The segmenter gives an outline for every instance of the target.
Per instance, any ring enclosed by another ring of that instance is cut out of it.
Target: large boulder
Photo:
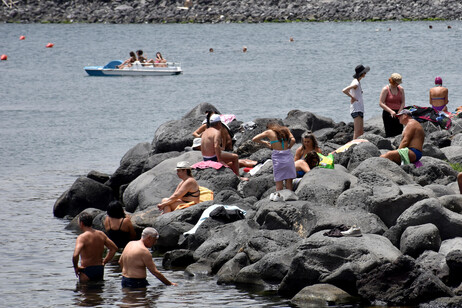
[[[292,296],[306,286],[321,283],[330,283],[342,289],[351,294],[357,294],[356,282],[361,274],[386,262],[394,262],[402,253],[395,247],[384,237],[373,234],[365,234],[361,237],[344,237],[336,238],[323,236],[322,231],[312,235],[307,239],[298,244],[297,251],[291,262],[290,268],[280,285],[279,289],[279,293]]]
[[[285,202],[285,206],[281,206],[280,203],[274,202],[267,200],[262,200],[257,203],[258,209],[253,219],[254,219],[260,224],[262,228],[273,230],[274,229],[290,229],[298,233],[301,237],[305,238],[316,232],[328,229],[332,229],[341,225],[357,225],[366,233],[383,234],[387,228],[383,222],[375,215],[367,212],[361,209],[351,210],[344,208],[338,208],[327,206],[321,206],[305,201],[297,201]]]
[[[328,307],[334,305],[343,305],[355,303],[359,300],[352,296],[341,289],[333,285],[329,284],[317,284],[305,287],[299,292],[291,299],[291,303],[295,304],[298,307]]]
[[[173,151],[183,151],[186,146],[190,146],[194,138],[192,134],[202,123],[205,117],[205,112],[209,110],[219,113],[217,109],[213,105],[206,103],[202,103],[197,106],[187,113],[182,119],[169,121],[159,126],[155,133],[152,143],[152,147],[153,153],[161,153]]]
[[[400,249],[402,253],[417,258],[422,253],[427,250],[438,251],[441,244],[441,240],[438,229],[435,225],[430,223],[417,226],[411,226],[407,228],[403,233],[400,240]]]
[[[96,208],[105,211],[110,202],[115,200],[113,190],[108,186],[86,177],[79,177],[68,190],[61,195],[54,204],[53,213],[55,217],[62,218],[67,215],[74,217],[87,208]]]
[[[142,174],[130,183],[123,193],[123,200],[127,211],[132,212],[138,209],[143,210],[150,206],[154,206],[161,202],[162,198],[169,197],[174,191],[180,180],[177,176],[175,170],[176,164],[180,161],[187,161],[192,164],[202,160],[201,153],[192,151],[193,152],[187,152],[177,157],[168,159],[159,164],[152,169]]]
[[[414,183],[412,177],[405,172],[402,168],[395,163],[387,159],[378,157],[373,157],[365,160],[357,167],[350,173],[358,178],[361,173],[370,172],[378,174],[387,178],[399,185],[411,184]]]
[[[422,154],[423,152],[424,157],[431,157],[436,158],[442,160],[447,160],[447,158],[443,152],[442,153],[441,149],[434,145],[429,143],[424,143],[423,145],[423,149]]]
[[[437,184],[446,185],[455,181],[457,177],[458,172],[453,169],[448,163],[442,160],[436,158],[424,156],[421,160],[422,166],[418,168],[414,167],[412,164],[404,167],[407,172],[413,176],[416,182],[420,185],[424,186],[430,184]]]
[[[332,169],[320,168],[318,167],[305,174],[298,186],[296,193],[301,200],[307,200],[316,204],[334,205],[339,195],[346,190],[349,189],[352,184],[356,182],[356,177],[353,176],[339,169]]]
[[[402,233],[407,227],[431,223],[438,228],[441,239],[444,240],[462,236],[462,215],[454,212],[446,208],[443,204],[446,199],[436,198],[429,198],[417,202],[402,213],[397,220],[395,225],[386,231],[384,235],[388,238],[398,247]]]
[[[461,164],[462,162],[462,146],[446,146],[448,147],[441,148],[441,150],[445,155],[448,159],[450,163],[456,163]]]
[[[416,259],[416,263],[424,270],[432,273],[444,282],[446,282],[449,276],[449,268],[446,262],[445,256],[437,252],[430,250],[428,250],[423,253]]]
[[[325,128],[330,128],[334,127],[335,123],[332,119],[314,114],[310,112],[305,112],[298,110],[291,110],[283,121],[285,126],[288,126],[298,143],[299,141],[300,143],[302,134],[308,131],[314,131]]]
[[[147,158],[143,167],[142,173],[148,171],[156,166],[165,160],[169,159],[170,158],[176,157],[181,155],[181,153],[177,151],[174,151],[170,152],[154,154],[153,154]]]
[[[380,152],[377,146],[370,142],[363,142],[353,147],[347,167],[350,171],[355,169],[358,166],[364,161],[369,158],[374,157],[379,157],[381,153]]]
[[[437,277],[433,274],[418,267],[415,263],[413,259],[407,256],[402,256],[394,262],[387,263],[377,267],[371,268],[363,273],[357,283],[358,291],[359,295],[371,302],[381,301],[389,305],[416,305],[419,303],[446,296],[453,296],[453,292]]]
[[[124,184],[128,184],[137,177],[143,172],[143,168],[149,156],[151,149],[151,145],[147,142],[138,144],[127,152],[120,161],[120,165],[117,170],[113,173],[111,177],[105,184],[112,188],[114,192],[118,193],[120,187]]]
[[[381,174],[365,171],[359,174],[358,185],[342,193],[337,199],[336,206],[339,207],[352,209],[357,208],[361,208],[371,213],[377,214],[384,223],[388,226],[393,226],[401,213],[418,201],[428,198],[430,193],[429,191],[417,185],[398,185],[390,179]]]
[[[380,135],[373,134],[369,133],[366,133],[361,136],[361,139],[363,139],[367,140],[371,143],[375,145],[378,149],[393,150],[394,150],[394,148],[391,143],[390,139],[385,138]]]

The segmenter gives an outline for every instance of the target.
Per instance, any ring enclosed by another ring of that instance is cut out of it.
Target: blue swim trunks
[[[149,285],[148,281],[144,278],[128,278],[124,276],[122,276],[122,281],[121,283],[123,288],[144,288]]]
[[[422,156],[422,152],[420,150],[413,148],[409,147],[409,151],[410,150],[416,155],[416,159],[415,162],[419,161],[420,160]]]
[[[203,161],[211,161],[218,162],[217,157],[218,156],[213,156],[207,157],[209,156],[203,156]]]
[[[94,266],[88,266],[81,270],[81,273],[85,274],[90,280],[91,281],[99,281],[103,280],[104,276],[104,266],[102,265],[98,265]]]

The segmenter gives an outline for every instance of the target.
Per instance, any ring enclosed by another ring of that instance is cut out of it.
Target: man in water
[[[212,161],[219,162],[226,166],[229,166],[239,178],[239,159],[237,154],[225,152],[222,152],[221,148],[222,140],[221,133],[222,123],[219,114],[213,114],[210,118],[210,127],[203,132],[201,136],[201,151],[203,156],[203,160],[206,161],[210,160]]]
[[[403,161],[406,163],[411,163],[416,162],[420,160],[422,156],[422,151],[425,134],[423,129],[419,122],[413,119],[411,113],[408,109],[403,109],[397,116],[401,124],[405,126],[402,135],[402,140],[399,146],[398,150],[390,151],[380,156],[389,159],[399,164]]]
[[[163,274],[159,272],[154,263],[150,251],[147,249],[150,248],[156,243],[159,236],[157,230],[151,227],[148,227],[143,230],[141,240],[129,242],[123,251],[119,261],[119,263],[122,269],[122,288],[143,288],[150,284],[146,281],[146,267],[155,276],[166,285],[178,285],[169,281]]]
[[[73,256],[73,264],[75,273],[80,282],[95,281],[103,280],[104,274],[104,265],[110,261],[114,256],[118,249],[118,247],[103,232],[93,229],[92,226],[93,217],[88,213],[84,212],[80,214],[78,221],[79,226],[83,233],[79,235],[77,239]],[[103,261],[102,257],[104,252],[104,247],[108,247],[109,251]],[[81,267],[78,266],[80,256]]]

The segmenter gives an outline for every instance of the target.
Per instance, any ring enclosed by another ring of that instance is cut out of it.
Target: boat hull
[[[91,76],[155,76],[178,75],[183,73],[180,67],[160,67],[133,69],[113,69],[105,68],[102,66],[89,66],[84,68],[87,73]]]

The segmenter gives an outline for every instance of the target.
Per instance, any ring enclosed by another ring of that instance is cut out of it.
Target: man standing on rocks
[[[399,146],[398,150],[390,151],[380,156],[391,160],[398,164],[402,163],[406,164],[418,162],[422,156],[422,151],[425,133],[420,123],[413,119],[412,116],[411,111],[407,109],[404,109],[399,113],[397,115],[400,123],[405,126],[402,135],[402,140]]]
[[[203,161],[212,161],[219,162],[226,166],[229,166],[239,178],[239,159],[237,154],[225,152],[222,152],[221,147],[222,141],[221,132],[222,123],[219,114],[213,114],[210,118],[210,127],[203,132],[201,136],[201,150],[203,157]]]
[[[93,229],[92,226],[93,217],[88,213],[84,212],[80,214],[78,221],[80,229],[84,232],[77,237],[73,258],[73,264],[76,276],[79,277],[80,282],[95,281],[103,280],[104,272],[104,265],[110,261],[114,256],[118,249],[114,242],[109,239],[106,234],[98,230]],[[109,251],[103,261],[102,259],[105,245],[109,250]],[[78,266],[79,258],[81,256],[81,267]]]
[[[152,256],[148,249],[150,248],[156,243],[159,236],[157,230],[151,227],[148,227],[143,230],[141,240],[129,242],[123,251],[119,261],[119,263],[122,269],[122,288],[143,288],[150,284],[146,281],[146,267],[155,276],[166,285],[178,285],[169,281],[156,267],[153,261]]]

